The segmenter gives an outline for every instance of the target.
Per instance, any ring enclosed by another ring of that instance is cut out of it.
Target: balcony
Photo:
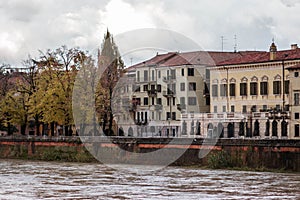
[[[181,111],[186,109],[186,104],[177,104],[177,108],[180,112]]]
[[[169,83],[173,81],[176,81],[176,77],[174,76],[164,76],[162,80],[164,81],[162,82]]]
[[[135,124],[139,126],[143,125],[147,125],[148,123],[148,121],[146,120],[135,120]]]
[[[163,105],[155,105],[155,110],[157,111],[161,111],[163,107],[161,106]]]
[[[157,90],[153,89],[146,91],[148,92],[148,96],[153,97],[157,96]]]
[[[205,97],[209,97],[210,95],[209,90],[205,89],[203,91],[203,96]]]
[[[174,97],[176,95],[176,91],[168,90],[167,91],[163,91],[163,96],[168,97]]]

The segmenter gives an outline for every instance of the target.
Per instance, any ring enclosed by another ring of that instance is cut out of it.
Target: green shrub
[[[214,169],[229,168],[233,167],[233,161],[231,157],[227,152],[223,151],[219,151],[219,152],[209,154],[208,159],[208,165],[209,167]]]

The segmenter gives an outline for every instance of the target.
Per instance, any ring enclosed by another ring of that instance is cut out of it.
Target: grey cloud
[[[236,33],[238,40],[238,50],[255,49],[267,50],[273,36],[280,47],[289,47],[289,42],[299,43],[299,28],[298,11],[300,7],[299,0],[280,0],[274,1],[246,0],[242,2],[235,0],[224,1],[220,0],[213,1],[209,0],[189,0],[185,1],[169,0],[122,0],[118,2],[125,2],[130,4],[135,12],[145,13],[145,18],[152,22],[154,27],[171,30],[182,34],[209,50],[221,50],[221,44],[220,35],[226,36],[225,50],[233,51],[234,42],[233,37]],[[66,45],[70,47],[79,46],[84,49],[94,51],[101,44],[106,27],[111,24],[103,24],[101,12],[108,12],[105,7],[110,0],[66,0],[62,1],[46,0],[14,0],[6,1],[2,0],[0,4],[0,61],[5,60],[17,66],[29,53],[35,56],[39,49],[43,50],[56,48],[62,45]],[[166,42],[158,37],[153,41]],[[135,24],[134,19],[130,19],[129,24]],[[5,48],[5,43],[10,44],[9,48]],[[122,18],[122,16],[116,14],[116,18]],[[119,34],[113,31],[114,36]],[[139,23],[143,23],[140,18]],[[178,51],[184,49],[174,49]],[[132,41],[136,41],[135,37]]]
[[[35,0],[29,0],[25,1],[21,0],[9,0],[11,1],[2,2],[1,8],[4,13],[9,17],[9,19],[25,22],[29,22],[35,16],[40,12],[40,7],[42,7],[42,2]]]
[[[300,0],[281,0],[282,3],[288,7],[294,7],[296,4],[300,3]]]
[[[93,0],[88,0],[84,1],[78,0],[53,1],[49,0],[31,0],[27,1],[19,0],[14,0],[10,1],[0,1],[0,25],[2,28],[0,32],[0,41],[5,39],[5,43],[0,44],[0,62],[8,62],[16,66],[20,65],[21,61],[26,58],[29,53],[34,56],[38,56],[38,50],[42,50],[58,48],[62,45],[66,45],[70,47],[81,46],[79,47],[86,50],[95,51],[96,47],[100,46],[103,35],[99,33],[99,21],[101,20],[98,13],[99,9],[103,9],[108,0],[101,1]],[[9,44],[10,48],[5,48],[4,44]],[[6,35],[10,35],[8,39]],[[19,37],[14,38],[15,35]]]

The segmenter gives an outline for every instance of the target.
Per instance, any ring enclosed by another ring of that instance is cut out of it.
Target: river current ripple
[[[0,199],[103,199],[107,200],[112,199],[153,199],[157,200],[164,199],[180,200],[205,199],[300,199],[300,174],[261,172],[251,172],[224,170],[205,170],[193,168],[175,167],[167,167],[156,171],[146,172],[135,166],[128,166],[130,171],[116,170],[101,164],[89,163],[38,162],[34,161],[12,160],[0,160]]]

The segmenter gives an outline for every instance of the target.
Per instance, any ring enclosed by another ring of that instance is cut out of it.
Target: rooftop
[[[181,52],[183,53],[175,52],[171,52],[164,54],[158,54],[150,59],[127,68],[128,71],[133,70],[140,67],[149,66],[153,66],[157,65],[161,67],[177,66],[186,65],[198,65],[215,66],[227,60],[238,58],[240,58],[246,55],[250,55],[258,53],[258,51],[252,51],[232,52],[228,52],[206,51],[195,51],[193,52]]]
[[[229,52],[207,51],[181,52],[169,52],[165,54],[159,54],[145,61],[132,66],[126,69],[129,71],[137,69],[136,68],[148,66],[156,66],[165,67],[187,65],[198,65],[213,66],[236,65],[240,64],[261,63],[275,61],[291,60],[300,59],[300,48],[295,44],[291,45],[291,49],[287,50],[282,50],[278,51],[276,46],[273,42],[270,47],[271,52],[265,51],[251,51]],[[275,56],[270,56],[271,53]]]
[[[231,59],[218,63],[218,65],[232,65],[243,64],[256,63],[260,63],[274,61],[291,60],[296,59],[300,59],[300,48],[294,48],[296,49],[284,50],[274,52],[276,56],[275,57],[274,59],[271,59],[270,54],[270,52],[256,52],[252,54],[246,54],[240,57],[238,57]]]

